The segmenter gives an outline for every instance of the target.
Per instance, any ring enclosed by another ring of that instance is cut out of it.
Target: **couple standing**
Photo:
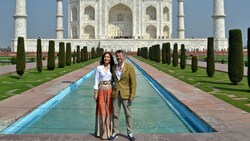
[[[131,108],[131,104],[135,97],[136,91],[136,81],[135,72],[133,66],[125,62],[125,53],[121,50],[117,50],[115,54],[118,64],[114,64],[114,61],[111,53],[108,52],[104,53],[100,62],[100,66],[97,67],[95,76],[94,91],[94,98],[96,101],[96,116],[95,135],[103,139],[107,139],[114,140],[119,133],[119,117],[121,105],[123,106],[124,111],[126,119],[128,138],[131,140],[135,140],[135,139],[132,133]]]

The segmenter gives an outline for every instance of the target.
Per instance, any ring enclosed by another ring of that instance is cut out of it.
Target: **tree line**
[[[54,70],[56,66],[56,57],[58,56],[58,68],[63,68],[66,66],[71,66],[71,64],[79,63],[92,59],[99,57],[101,57],[104,52],[104,48],[91,48],[91,52],[89,54],[87,46],[85,46],[81,49],[79,45],[77,47],[77,51],[72,51],[71,47],[71,43],[66,43],[66,46],[64,42],[60,42],[59,45],[59,50],[58,54],[55,51],[55,41],[51,40],[49,42],[48,48],[47,69],[48,70]],[[26,68],[25,42],[23,37],[18,37],[17,45],[16,64],[16,71],[20,78],[22,78]],[[43,59],[42,52],[42,41],[41,39],[37,39],[37,49],[36,53],[37,61],[36,66],[38,73],[42,73],[43,68],[42,57]],[[65,46],[66,47],[66,51],[65,48]]]
[[[185,45],[181,43],[181,48],[179,53],[178,50],[178,45],[176,42],[173,46],[173,50],[171,50],[169,42],[162,44],[162,49],[160,49],[160,45],[159,44],[151,46],[152,47],[146,47],[138,48],[137,52],[137,56],[140,56],[146,59],[157,62],[158,63],[163,62],[161,63],[169,65],[172,63],[173,67],[177,67],[179,63],[181,69],[185,69],[186,63],[186,57],[187,59]],[[244,73],[244,69],[243,48],[242,33],[240,29],[233,29],[229,31],[228,46],[228,75],[230,80],[232,84],[236,85],[240,82],[242,81]],[[215,73],[214,49],[214,38],[212,37],[208,37],[207,40],[207,55],[206,64],[207,64],[206,68],[207,76],[209,77],[213,77]],[[192,54],[191,63],[191,68],[192,72],[194,72],[198,71],[198,57],[193,55]],[[248,52],[248,66],[250,66],[250,28],[248,28],[247,46]],[[250,88],[250,71],[248,68],[248,84]]]

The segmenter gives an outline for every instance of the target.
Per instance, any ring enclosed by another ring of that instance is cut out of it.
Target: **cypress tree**
[[[77,63],[76,62],[76,53],[74,49],[73,56],[73,64]]]
[[[101,57],[103,55],[104,51],[104,49],[102,48],[97,48],[97,57]]]
[[[154,45],[154,54],[155,52],[154,57],[155,57],[154,61],[160,63],[161,59],[160,50],[160,45],[158,44],[156,45]]]
[[[71,52],[71,45],[72,44],[68,43],[66,45],[66,66],[70,66],[71,64],[71,55],[72,57]]]
[[[209,37],[208,39],[207,46],[207,69],[206,67],[207,74],[209,77],[213,77],[215,72],[215,68],[214,57],[214,44],[213,46],[214,41],[213,37]]]
[[[99,53],[98,57],[102,57],[102,56],[104,53],[104,49],[102,48],[99,49]]]
[[[167,56],[166,58],[167,52],[166,53],[167,49],[167,43],[163,43],[162,46],[162,63],[165,64],[166,64]]]
[[[143,47],[141,50],[141,56],[146,59],[147,54],[146,53],[146,47]]]
[[[84,52],[82,48],[81,50],[81,60],[80,58],[81,62],[84,62]]]
[[[183,44],[181,44],[181,52],[180,65],[181,69],[185,69],[186,65],[186,54],[185,45]]]
[[[26,60],[25,51],[24,38],[22,37],[18,37],[17,51],[16,62],[16,71],[19,76],[20,76],[20,80],[21,79],[25,71],[26,65]]]
[[[48,56],[47,69],[50,70],[54,70],[55,68],[55,42],[51,40],[50,42],[49,40],[49,45]]]
[[[37,69],[40,74],[42,71],[43,66],[42,59],[42,52],[41,39],[37,39]]]
[[[95,49],[93,46],[91,49],[91,59],[92,59],[96,58],[96,54]]]
[[[153,56],[154,51],[153,53],[153,48],[151,46],[149,49],[149,60],[153,61],[154,55]]]
[[[250,28],[248,28],[248,32],[247,35],[248,33],[247,42],[248,56],[248,85],[250,89],[250,68],[249,70],[250,64]]]
[[[155,55],[154,51],[155,51],[153,47],[155,46],[151,46],[149,52],[150,58],[148,58],[152,61],[156,61],[153,59],[155,58],[154,55]]]
[[[144,54],[146,60],[147,58],[148,60],[148,48],[146,47],[144,47],[144,50],[145,54],[144,52],[145,56]]]
[[[228,63],[228,73],[230,81],[235,85],[237,85],[243,78],[243,50],[242,39],[242,35],[241,30],[237,29],[234,29],[229,31],[229,40]]]
[[[83,47],[84,51],[83,49],[84,53],[84,61],[87,61],[88,59],[88,53],[87,46],[85,46]]]
[[[166,62],[169,66],[171,62],[171,50],[169,41],[166,45]]]
[[[60,68],[64,68],[65,66],[65,59],[66,61],[65,54],[65,46],[64,42],[60,42],[59,45],[59,54],[58,67]]]
[[[192,56],[192,62],[191,66],[192,72],[196,72],[198,69],[198,60],[197,56]]]
[[[77,46],[77,50],[76,61],[78,63],[80,63],[81,59],[80,61],[80,46]]]
[[[173,67],[177,67],[178,65],[178,47],[177,43],[174,44],[173,57],[173,61],[172,64],[173,62]]]
[[[141,56],[141,48],[138,48],[137,51],[137,56]]]
[[[144,50],[142,49],[145,47],[140,48],[140,54],[139,55],[144,58],[143,55],[144,57]]]
[[[142,47],[140,51],[141,58],[142,57],[146,59],[148,59],[148,48],[146,47]]]

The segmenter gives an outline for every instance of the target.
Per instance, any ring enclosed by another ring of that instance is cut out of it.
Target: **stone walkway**
[[[215,70],[221,71],[224,72],[228,72],[228,65],[227,64],[215,63]],[[199,68],[200,67],[206,68],[206,62],[203,62],[199,61],[198,64]],[[244,76],[247,76],[247,73],[248,67],[244,67]],[[191,65],[191,60],[187,60],[187,64]]]
[[[12,72],[16,72],[16,65],[11,65],[7,66],[0,66],[0,75]],[[228,68],[227,64],[225,64],[215,63],[215,68],[216,70],[224,72],[228,72]],[[26,66],[26,70],[36,68],[36,62],[32,62],[34,63],[27,63]],[[206,62],[203,62],[199,61],[198,64],[198,66],[205,68],[206,68]],[[247,76],[247,67],[244,67],[244,75]],[[43,61],[43,66],[47,66],[47,61]],[[191,65],[189,64],[191,64],[191,60],[187,60],[187,64]]]
[[[156,80],[172,94],[184,104],[192,111],[215,129],[218,132],[210,133],[193,133],[171,134],[136,134],[135,136],[137,141],[250,141],[250,114],[239,109],[209,94],[198,89],[193,86],[183,82],[158,70],[151,66],[139,61],[132,57],[131,58],[152,77]],[[85,74],[86,74],[97,66],[98,62],[95,63],[65,75],[20,94],[7,99],[0,102],[0,124],[6,126],[26,114],[39,105],[51,98],[59,92],[69,86],[62,81],[75,81]],[[48,135],[45,134],[41,135],[0,135],[0,141],[46,141],[52,141],[97,141],[100,140],[96,138],[91,134],[86,135],[82,134],[68,134]],[[124,141],[128,139],[123,136],[119,136],[118,141]]]
[[[7,73],[16,72],[16,65],[9,65],[7,66],[0,66],[0,75],[6,74]],[[31,69],[36,68],[36,62],[31,62],[33,63],[26,63],[26,70],[27,70]],[[47,66],[47,61],[43,61],[43,66]]]

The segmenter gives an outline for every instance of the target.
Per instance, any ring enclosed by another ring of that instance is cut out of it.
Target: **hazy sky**
[[[27,0],[27,10],[28,20],[27,24],[28,26],[27,30],[28,38],[38,38],[39,36],[42,38],[55,38],[56,17],[56,0]],[[213,0],[184,0],[185,12],[185,19],[186,37],[202,38],[206,38],[212,35],[212,18],[211,18],[213,11]],[[247,30],[250,26],[250,0],[225,0],[226,28],[226,36],[228,36],[228,31],[231,29],[235,29],[237,28],[242,30],[243,38],[244,45],[246,45]],[[0,47],[6,47],[10,46],[10,42],[14,35],[14,21],[13,17],[15,5],[15,0],[0,0]],[[176,39],[177,17],[177,0],[173,0],[173,32],[172,37]],[[67,4],[68,0],[64,0],[64,37],[67,38]]]

